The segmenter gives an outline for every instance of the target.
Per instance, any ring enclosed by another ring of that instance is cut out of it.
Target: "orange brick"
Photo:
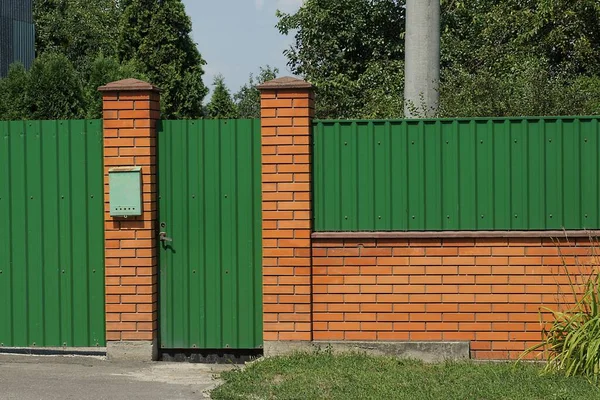
[[[309,332],[280,332],[279,335],[279,340],[288,341],[310,341],[311,339],[311,333]]]
[[[427,341],[442,340],[442,333],[440,332],[411,332],[410,335],[410,340],[419,341]]]
[[[106,97],[104,97],[103,105],[103,109],[106,113],[107,110],[132,110],[134,107],[134,102],[132,101],[117,101],[109,100],[108,101]]]
[[[106,325],[106,330],[109,331],[135,331],[137,328],[136,323],[132,322],[107,322]]]
[[[144,340],[152,340],[155,338],[153,332],[123,332],[122,335],[122,340],[137,340],[135,341]]]
[[[366,340],[376,340],[377,338],[377,333],[378,332],[374,331],[369,332],[364,330],[362,331],[349,331],[345,332],[344,339],[346,340],[353,341]]]
[[[456,247],[434,247],[432,248],[427,248],[425,251],[427,256],[458,256],[458,248]]]
[[[393,311],[393,307],[392,304],[385,304],[369,303],[365,303],[360,305],[360,311],[363,312],[382,312],[389,313]]]
[[[328,325],[328,329],[335,331],[359,331],[361,328],[361,323],[359,322],[329,322]]]
[[[398,341],[408,341],[410,336],[408,332],[377,332],[377,340]]]
[[[319,331],[315,331],[314,333],[313,331],[313,339],[316,341],[342,340],[344,339],[344,332],[339,331],[341,332],[323,331],[324,332]]]
[[[386,266],[361,266],[360,269],[360,273],[363,275],[391,275],[392,273],[392,267]],[[346,257],[345,261],[345,265],[351,265],[353,264],[348,264],[348,260]],[[354,262],[354,265],[362,265],[357,262]]]

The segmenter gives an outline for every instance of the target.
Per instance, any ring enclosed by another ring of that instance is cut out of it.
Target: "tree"
[[[598,83],[600,71],[600,28],[596,22],[600,17],[600,4],[593,0],[584,0],[576,2],[565,0],[468,0],[459,2],[447,0],[443,2],[442,67],[441,116],[481,116],[595,114],[600,111],[597,106],[600,98]],[[583,81],[589,86],[582,90]]]
[[[0,120],[16,120],[27,119],[27,115],[29,110],[28,106],[27,91],[29,76],[23,65],[19,63],[11,64],[8,74],[4,79],[0,79]]]
[[[462,68],[454,68],[446,70],[442,86],[440,116],[447,117],[467,116],[474,117],[499,116],[578,115],[597,114],[600,110],[600,77],[571,76],[565,73],[551,73],[547,60],[535,57],[521,59],[509,72],[484,70],[474,73],[469,73]]]
[[[0,117],[5,118],[32,118],[32,114],[49,118],[96,118],[101,117],[101,97],[96,88],[113,80],[131,77],[152,81],[163,89],[162,104],[165,118],[189,118],[202,116],[202,101],[207,92],[202,80],[204,62],[190,37],[191,23],[180,0],[34,0],[34,17],[36,28],[36,53],[41,62],[37,63],[36,71],[28,73],[21,68],[15,67],[12,74],[0,83],[5,88],[0,95]],[[41,99],[23,97],[28,93],[45,86],[46,94],[39,97],[67,100],[61,96],[69,89],[74,96],[72,107],[59,102],[56,107],[67,107],[61,110],[53,109]],[[45,84],[52,81],[46,70],[54,70],[57,78],[65,78],[64,84],[57,80],[54,87]],[[61,64],[65,66],[64,72],[54,67]],[[10,98],[6,93],[14,93]]]
[[[120,22],[118,52],[121,62],[133,62],[142,67],[140,72],[146,74],[151,82],[162,89],[161,98],[163,118],[199,118],[202,114],[202,102],[208,91],[202,81],[204,61],[191,37],[191,21],[180,0],[128,0],[123,3],[124,9]]]
[[[83,89],[79,77],[70,61],[62,54],[46,53],[35,60],[29,73],[27,96],[30,108],[28,118],[33,120],[50,119],[74,119],[80,116],[84,107]]]
[[[231,119],[239,117],[236,105],[232,99],[229,89],[226,87],[223,75],[216,75],[214,82],[214,91],[210,102],[207,107],[208,118],[217,119]]]
[[[134,78],[142,80],[149,80],[144,74],[139,72],[143,68],[132,61],[121,64],[116,57],[106,57],[100,54],[88,66],[82,74],[85,76],[84,83],[85,115],[84,117],[90,119],[102,118],[102,96],[97,88],[108,83],[128,78]]]
[[[121,15],[121,9],[119,0],[34,0],[33,7],[36,30],[36,52],[38,56],[47,52],[62,53],[72,62],[76,69],[80,69],[87,61],[95,59],[98,54],[106,56],[115,56],[117,51],[118,32],[115,28]]]
[[[268,65],[265,67],[260,67],[260,71],[256,79],[253,74],[250,74],[249,81],[233,96],[238,110],[239,118],[260,118],[260,93],[257,86],[265,82],[275,79],[279,73],[278,68],[272,68]]]
[[[83,90],[80,79],[71,62],[63,54],[47,52],[36,58],[29,72],[25,70],[22,65],[16,64],[12,66],[7,77],[0,81],[0,119],[11,120],[26,119],[30,120],[53,119],[70,119],[81,118],[85,105]]]
[[[293,73],[304,77],[316,86],[317,94],[317,114],[320,118],[331,117],[351,117],[361,113],[363,102],[363,87],[358,84],[361,77],[375,63],[385,64],[389,61],[404,61],[404,46],[403,37],[405,18],[404,2],[391,0],[307,0],[296,14],[278,13],[279,22],[277,26],[280,32],[285,35],[295,32],[295,44],[285,52],[290,67]]]
[[[558,69],[577,74],[600,74],[600,27],[597,22],[600,17],[600,4],[595,0],[465,0],[461,1],[443,0],[443,58],[446,66],[459,64],[471,72],[504,60],[510,56],[517,58],[527,55],[546,59],[550,68],[554,71]]]
[[[599,114],[600,93],[598,82],[600,74],[600,4],[595,0],[571,1],[567,0],[442,0],[442,71],[440,92],[441,116],[496,116],[534,114]],[[295,44],[285,53],[292,71],[313,83],[317,91],[317,115],[321,118],[363,118],[367,117],[396,118],[403,115],[396,105],[401,101],[404,83],[403,68],[404,0],[307,0],[296,14],[279,14],[279,31],[285,35],[295,31]]]
[[[98,87],[111,81],[129,77],[139,77],[137,70],[130,65],[121,65],[117,58],[118,30],[114,28],[117,26],[122,12],[120,0],[34,0],[34,18],[36,29],[36,50],[38,57],[45,57],[47,53],[55,55],[62,54],[77,72],[83,91],[83,105],[74,118],[101,118],[101,97],[97,90]],[[61,90],[59,86],[51,91]]]

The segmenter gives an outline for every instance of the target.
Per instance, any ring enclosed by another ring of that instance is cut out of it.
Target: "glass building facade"
[[[32,0],[0,0],[0,78],[7,74],[9,66],[14,62],[21,62],[28,69],[31,65],[35,56],[35,30],[33,20]]]

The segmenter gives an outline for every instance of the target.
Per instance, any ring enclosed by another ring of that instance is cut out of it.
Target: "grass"
[[[470,362],[435,364],[428,364],[385,357],[375,357],[359,354],[334,355],[325,350],[314,354],[300,353],[294,355],[260,360],[243,369],[222,373],[221,378],[225,383],[210,394],[214,400],[255,399],[300,399],[304,400],[317,399],[361,399],[460,400],[473,399],[482,400],[511,399],[542,400],[600,399],[600,389],[583,378],[570,378],[560,375],[540,375],[540,366],[524,363],[474,363]]]

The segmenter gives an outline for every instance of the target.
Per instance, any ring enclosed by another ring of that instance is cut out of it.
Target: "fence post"
[[[263,274],[264,351],[267,356],[285,352],[293,347],[304,346],[312,340],[312,283],[311,272],[312,254],[311,245],[312,224],[311,163],[312,145],[311,134],[314,115],[314,93],[312,85],[300,79],[287,77],[273,80],[260,85],[261,99],[262,196]]]
[[[158,268],[156,227],[157,219],[157,172],[156,153],[157,123],[160,117],[160,99],[159,90],[150,84],[132,78],[108,84],[99,88],[103,95],[103,114],[105,206],[105,286],[106,292],[105,299],[107,354],[110,359],[118,359],[152,361],[157,357]],[[142,170],[143,213],[141,217],[119,218],[110,216],[108,174],[110,168],[140,166]]]

